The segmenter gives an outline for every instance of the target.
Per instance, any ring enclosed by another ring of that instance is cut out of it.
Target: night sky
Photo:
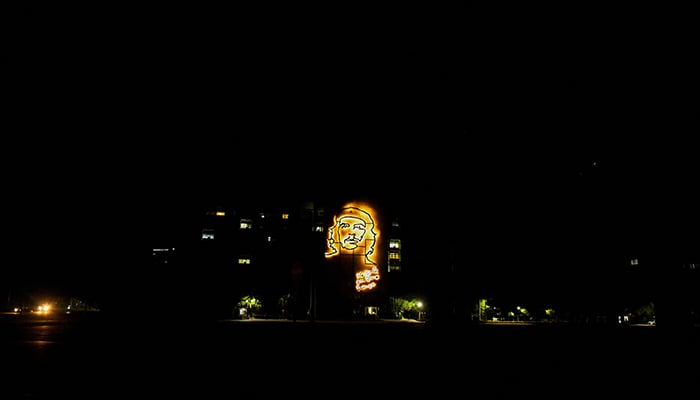
[[[516,259],[553,268],[561,259],[595,257],[613,252],[621,257],[655,244],[660,254],[678,251],[697,255],[698,215],[694,193],[699,171],[693,137],[697,130],[695,63],[688,48],[691,27],[658,10],[575,4],[533,7],[484,6],[473,2],[468,6],[423,9],[417,6],[326,6],[325,10],[286,7],[242,6],[180,8],[37,5],[4,6],[3,24],[10,40],[2,55],[8,104],[3,150],[8,250],[4,263],[14,280],[61,286],[103,284],[147,244],[147,238],[170,214],[241,196],[229,182],[250,182],[260,198],[333,192],[342,198],[368,194],[401,208],[415,202],[437,212],[457,212],[464,230],[440,222],[453,239],[462,234],[476,261]],[[374,160],[371,173],[351,188],[338,186],[338,178],[368,159]],[[392,170],[400,185],[389,189],[383,179]],[[522,267],[506,261],[499,268],[516,270]],[[356,149],[369,141],[373,147]]]

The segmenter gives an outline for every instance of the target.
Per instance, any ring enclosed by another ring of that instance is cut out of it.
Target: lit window
[[[212,229],[203,229],[202,232],[201,239],[204,240],[213,240],[215,236],[214,234],[214,230]]]
[[[400,249],[400,247],[401,241],[398,239],[390,239],[389,244],[389,248],[392,249]]]
[[[400,258],[400,254],[395,252],[391,252],[390,254],[389,252],[389,259],[399,260]]]
[[[289,214],[287,213],[283,213],[281,217],[283,217],[281,218],[285,220],[289,219]]]
[[[241,230],[252,229],[253,225],[253,221],[250,219],[241,219],[240,221],[240,225],[239,225]]]
[[[251,263],[251,262],[250,258],[239,258],[238,260],[238,264],[241,265],[250,265]]]

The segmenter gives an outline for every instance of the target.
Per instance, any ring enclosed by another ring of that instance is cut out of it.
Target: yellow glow
[[[36,313],[40,313],[45,314],[49,312],[50,308],[51,307],[47,304],[46,303],[39,305],[36,310]]]
[[[376,247],[380,235],[380,231],[376,223],[376,213],[372,207],[364,203],[351,202],[344,205],[340,212],[333,216],[333,224],[328,230],[326,258],[331,258],[339,255],[344,256],[351,256],[355,277],[355,289],[359,292],[375,289],[380,276],[377,264],[378,253]],[[362,254],[362,261],[358,267],[355,262],[354,256]]]
[[[366,269],[360,272],[356,272],[356,290],[359,291],[371,290],[377,286],[376,280],[379,280],[379,274],[376,265],[370,269]]]

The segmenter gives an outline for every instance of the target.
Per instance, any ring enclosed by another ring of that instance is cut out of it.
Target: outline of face
[[[344,253],[354,257],[356,249],[363,248],[364,253],[362,269],[355,272],[355,288],[359,293],[375,289],[380,278],[379,270],[374,259],[377,255],[375,253],[375,247],[379,233],[376,229],[373,212],[366,210],[364,206],[348,205],[333,217],[333,223],[328,232],[327,244],[328,249],[324,256],[328,258]],[[353,268],[355,268],[353,259]]]
[[[328,250],[324,256],[331,257],[340,253],[353,253],[359,248],[364,247],[364,253],[367,264],[376,264],[373,258],[377,241],[378,234],[375,230],[374,218],[369,212],[361,208],[353,206],[344,207],[341,212],[334,217],[334,221],[331,227],[328,231],[329,235],[327,239]]]
[[[360,246],[367,230],[367,226],[366,221],[358,217],[350,215],[345,215],[338,220],[338,225],[337,229],[341,247],[347,250],[353,250]]]

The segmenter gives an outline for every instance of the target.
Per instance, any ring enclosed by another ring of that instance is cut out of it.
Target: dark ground
[[[143,325],[119,323],[95,315],[90,318],[71,316],[50,319],[34,316],[3,315],[0,334],[3,369],[3,399],[100,398],[257,398],[294,397],[329,398],[346,397],[463,398],[485,394],[490,398],[515,395],[560,398],[618,395],[622,396],[659,394],[672,399],[693,390],[697,376],[698,332],[668,331],[655,327],[499,326],[488,325],[466,326],[403,322],[259,321],[222,321],[192,326],[180,319],[158,320]]]

